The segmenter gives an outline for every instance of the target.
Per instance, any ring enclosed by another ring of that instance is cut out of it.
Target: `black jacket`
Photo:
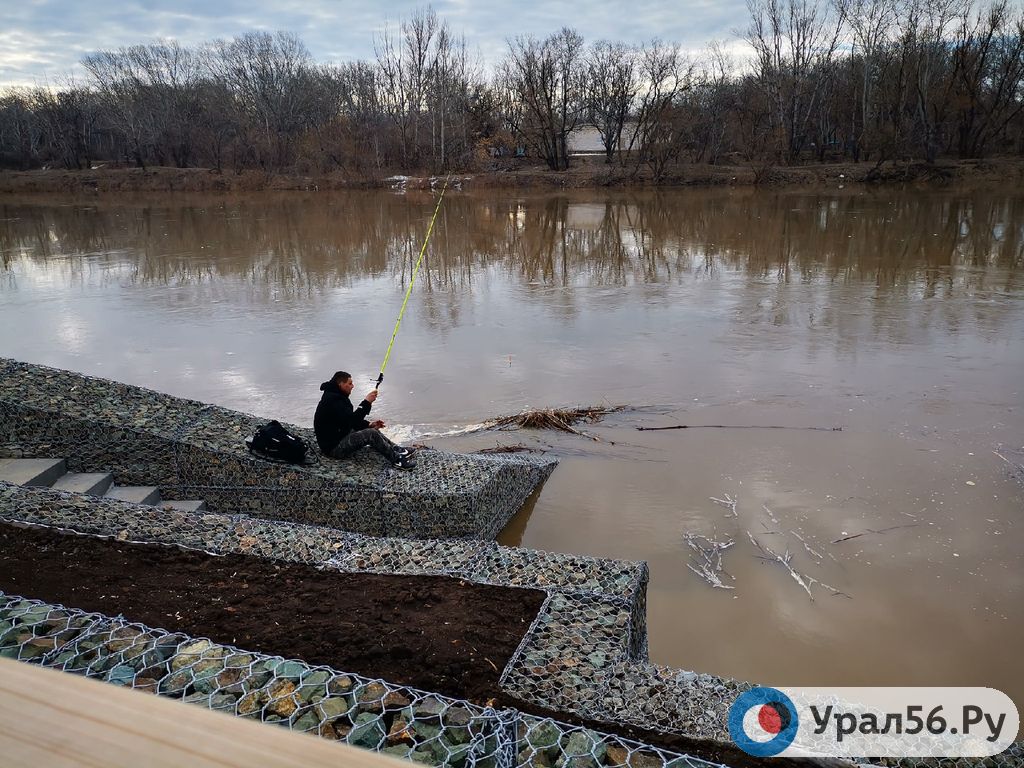
[[[339,390],[338,385],[329,381],[320,385],[323,394],[315,412],[314,421],[314,430],[319,447],[325,455],[330,453],[344,437],[353,431],[368,428],[369,424],[366,420],[372,405],[364,399],[355,410],[348,396]]]

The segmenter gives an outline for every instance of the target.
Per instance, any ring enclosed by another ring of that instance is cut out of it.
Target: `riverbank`
[[[523,188],[556,189],[705,186],[764,187],[835,187],[841,185],[893,185],[960,186],[975,188],[1005,183],[1024,184],[1024,158],[999,158],[984,160],[942,160],[934,164],[918,163],[837,163],[791,166],[739,165],[683,165],[656,183],[649,172],[604,165],[600,157],[587,157],[565,172],[553,172],[542,166],[516,165],[454,176],[456,186],[465,189]],[[346,174],[304,175],[250,170],[221,172],[199,168],[150,167],[145,169],[101,167],[90,170],[55,169],[0,172],[0,194],[99,194],[125,192],[199,192],[314,191],[377,188],[413,189],[430,187],[430,176]]]

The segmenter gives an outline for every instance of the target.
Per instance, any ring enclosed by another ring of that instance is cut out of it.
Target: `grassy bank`
[[[794,166],[756,165],[682,165],[656,183],[650,173],[606,165],[600,158],[585,158],[566,172],[553,172],[542,166],[525,165],[458,174],[459,184],[464,189],[520,188],[525,189],[549,189],[603,187],[629,188],[694,186],[833,187],[840,185],[891,185],[910,184],[979,187],[1008,184],[1024,184],[1024,158],[1000,158],[967,161],[947,160],[934,163],[836,163]],[[242,192],[295,190],[314,191],[402,186],[423,189],[430,184],[428,175],[401,177],[406,181],[396,182],[386,172],[373,175],[342,173],[306,175],[249,170],[220,172],[197,168],[152,167],[144,169],[103,167],[90,170],[64,170],[0,171],[0,194],[96,194],[126,192]]]

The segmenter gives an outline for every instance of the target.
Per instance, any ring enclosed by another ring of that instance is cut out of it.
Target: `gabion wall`
[[[159,486],[165,499],[204,499],[211,510],[324,525],[369,535],[396,535],[412,538],[494,538],[557,463],[554,459],[532,456],[470,456],[431,450],[420,451],[415,471],[396,471],[378,454],[366,450],[343,462],[321,458],[317,464],[300,467],[263,460],[250,453],[244,443],[266,419],[111,381],[0,358],[0,457],[66,458],[71,472],[112,472],[117,484]],[[305,439],[316,453],[315,437],[309,429],[285,425]]]
[[[319,526],[277,522],[238,515],[196,512],[168,512],[111,499],[95,499],[52,489],[25,488],[0,482],[0,520],[46,526],[129,541],[172,544],[216,553],[242,553],[342,571],[406,575],[441,575],[502,586],[526,586],[546,590],[548,597],[501,676],[502,690],[526,703],[594,720],[631,725],[657,732],[728,743],[727,713],[737,695],[752,684],[648,663],[643,615],[648,574],[645,564],[501,547],[493,542],[375,538]],[[509,735],[496,755],[488,744],[466,755],[466,760],[514,760],[484,764],[563,768],[570,758],[572,768],[627,765],[631,768],[655,768],[667,762],[675,766],[706,764],[655,750],[571,726],[515,714],[515,740]],[[30,632],[22,626],[60,618],[23,600],[20,615],[35,614],[33,621],[13,621],[0,610],[0,654],[67,667],[71,647],[56,648],[74,638],[64,633],[83,628],[84,614],[75,613],[77,626],[59,623]],[[247,706],[259,704],[259,717],[295,727],[311,701],[300,702],[287,717],[269,706],[273,699],[295,694],[286,684],[270,692],[277,678],[258,679],[265,692],[243,704],[213,697],[231,692],[202,685],[182,693],[168,680],[169,691],[204,705],[256,716]],[[1024,746],[1019,743],[1001,756],[987,759],[861,761],[900,768],[1024,768]],[[380,749],[402,747],[413,760],[442,759],[441,748],[450,756],[451,738],[436,750],[415,739],[398,743],[380,742]],[[196,641],[174,635],[176,652],[208,662],[207,646],[187,648]],[[345,739],[371,720],[358,711],[334,731]],[[132,678],[134,687],[154,686],[162,693],[160,681],[147,663]],[[150,638],[153,631],[123,622],[137,638]],[[394,726],[395,712],[388,708],[389,718],[379,724],[387,736]],[[297,691],[309,682],[301,675],[288,677]],[[111,650],[149,646],[141,639]],[[333,739],[322,718],[315,727]],[[314,720],[307,717],[299,728],[312,730]],[[5,648],[3,637],[18,647],[17,653]],[[246,665],[258,675],[271,671]],[[99,671],[113,673],[119,662]],[[103,631],[105,617],[94,629]]]
[[[464,701],[281,657],[266,655],[96,614],[0,593],[0,656],[101,679],[109,683],[175,698],[212,709],[255,719],[425,764],[458,768],[512,768],[520,766],[551,766],[661,768],[714,768],[715,764],[549,719],[526,716],[514,709],[494,710]]]

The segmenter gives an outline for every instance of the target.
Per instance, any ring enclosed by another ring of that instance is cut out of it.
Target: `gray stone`
[[[527,740],[531,747],[538,750],[544,750],[557,747],[562,736],[562,732],[560,728],[551,721],[544,721],[534,727],[528,732]]]
[[[571,733],[565,745],[564,750],[567,755],[582,756],[592,756],[598,761],[603,760],[607,751],[605,746],[601,741],[600,735],[590,731],[584,730]]]
[[[137,674],[136,670],[130,666],[122,664],[114,667],[110,672],[106,678],[108,682],[118,685],[126,686],[131,685]]]
[[[448,752],[448,756],[445,764],[454,768],[460,768],[465,765],[467,759],[471,752],[471,747],[467,745],[453,747]]]
[[[351,709],[352,703],[349,697],[337,696],[331,696],[320,701],[317,705],[325,720],[332,720],[347,714]]]
[[[454,746],[470,743],[472,735],[469,727],[461,726],[446,727],[441,737],[451,745]]]
[[[196,663],[202,657],[204,653],[212,648],[213,644],[208,640],[199,640],[181,647],[179,653],[171,661],[171,667],[172,671],[177,671]]]
[[[419,721],[415,721],[411,726],[412,731],[416,734],[417,740],[421,742],[436,738],[441,735],[442,729],[440,725]]]
[[[305,732],[305,731],[318,730],[321,722],[314,712],[310,711],[297,718],[294,722],[292,726],[294,730]]]
[[[329,694],[346,694],[353,690],[353,682],[352,678],[346,675],[339,675],[331,679],[328,683],[328,690]]]
[[[276,677],[291,678],[299,678],[309,669],[306,665],[300,662],[294,661],[285,661],[277,666],[275,670]]]
[[[451,706],[444,714],[444,724],[447,726],[468,726],[470,722],[472,715],[466,708],[459,706]]]
[[[160,693],[168,695],[182,694],[192,683],[193,679],[190,671],[186,669],[167,676],[161,680],[159,688]]]
[[[236,704],[236,699],[234,696],[226,694],[215,694],[210,697],[209,703],[209,707],[214,710],[229,711],[233,711]]]
[[[385,736],[384,727],[379,718],[370,713],[363,713],[357,717],[354,726],[348,736],[348,742],[353,745],[369,749],[376,749]]]
[[[332,672],[325,670],[316,670],[303,675],[301,682],[303,686],[323,686],[326,690],[326,683],[332,678]]]
[[[415,717],[418,719],[430,719],[439,718],[447,710],[447,705],[439,699],[431,696],[424,699],[414,706]]]
[[[528,748],[521,751],[518,756],[518,766],[525,768],[552,768],[553,764],[548,755],[546,750],[536,750]]]

